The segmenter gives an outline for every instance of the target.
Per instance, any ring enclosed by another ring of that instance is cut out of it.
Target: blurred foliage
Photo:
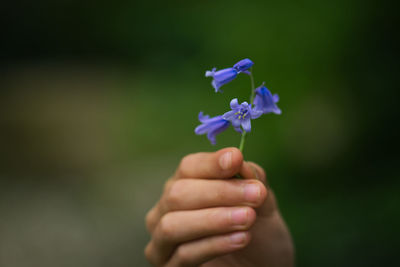
[[[176,1],[120,1],[106,2],[62,0],[58,1],[14,1],[3,4],[1,21],[4,30],[0,56],[0,146],[2,150],[0,167],[0,266],[146,266],[142,251],[148,239],[143,222],[146,211],[156,202],[165,181],[173,172],[181,157],[196,151],[211,151],[227,146],[238,146],[240,136],[232,130],[217,136],[217,147],[212,147],[206,138],[193,133],[199,110],[213,116],[228,111],[231,98],[248,99],[249,81],[245,74],[224,87],[224,94],[215,94],[204,74],[206,69],[228,67],[246,56],[255,62],[254,74],[257,85],[264,81],[271,92],[280,94],[281,116],[269,115],[253,122],[253,131],[246,140],[245,157],[265,167],[269,181],[278,198],[281,210],[292,232],[296,246],[298,266],[379,266],[393,264],[400,223],[399,204],[398,157],[398,67],[397,12],[388,1]]]

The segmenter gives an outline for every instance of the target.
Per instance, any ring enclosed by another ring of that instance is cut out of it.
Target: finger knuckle
[[[174,228],[171,220],[171,216],[168,214],[167,214],[162,217],[158,226],[159,230],[158,229],[159,238],[164,241],[170,241],[173,239],[174,233]]]
[[[180,174],[184,176],[186,172],[187,166],[189,166],[194,154],[189,154],[185,156],[181,159],[181,160],[179,164],[178,171]]]
[[[172,179],[168,179],[165,183],[163,189],[163,194],[167,193],[170,189],[170,188],[174,182],[174,180]]]
[[[147,212],[145,219],[145,223],[148,231],[151,232],[152,229],[154,225],[154,208],[151,209],[151,210]]]
[[[207,211],[206,215],[205,213],[206,222],[214,227],[218,228],[218,229],[226,227],[229,225],[230,218],[229,214],[229,210],[225,208],[216,208],[218,209],[214,209]]]
[[[192,259],[190,251],[189,251],[185,245],[182,245],[177,248],[176,253],[177,262],[179,263],[179,266],[192,266]]]
[[[220,181],[214,188],[214,193],[213,198],[214,198],[216,202],[220,203],[221,202],[225,202],[223,201],[231,196],[233,191],[232,190],[233,187],[230,181]]]
[[[152,215],[151,216],[151,211],[150,211],[148,212],[147,213],[145,218],[145,222],[147,230],[150,231],[152,219],[151,217]]]
[[[145,248],[144,250],[144,254],[146,258],[149,262],[153,263],[151,248],[151,244],[149,243],[148,243]]]
[[[165,200],[167,207],[171,210],[173,210],[179,208],[182,200],[181,198],[181,194],[186,186],[187,185],[187,181],[183,180],[178,180],[176,181],[170,185],[168,192],[166,192],[165,196]]]
[[[223,185],[222,183],[217,189],[219,197],[219,200],[228,199],[230,199],[229,200],[238,198],[242,192],[242,187],[249,182],[246,180],[231,180],[227,181],[222,181]]]

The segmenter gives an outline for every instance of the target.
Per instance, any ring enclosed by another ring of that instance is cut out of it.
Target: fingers
[[[160,201],[148,214],[146,218],[146,225],[151,233],[162,216],[168,212],[180,210],[194,210],[214,207],[231,206],[241,206],[258,207],[263,203],[267,195],[267,191],[264,185],[260,182],[256,180],[243,180],[239,179],[219,180],[191,179],[181,179],[171,181],[170,185],[162,197]]]
[[[273,192],[269,187],[268,180],[267,181],[265,172],[262,167],[261,167],[255,163],[251,162],[247,162],[247,167],[246,167],[244,163],[242,169],[243,169],[250,167],[254,173],[254,179],[256,179],[262,182],[268,189],[268,195],[267,197],[261,206],[257,208],[257,213],[259,217],[269,217],[278,209],[275,196]],[[248,169],[244,170],[246,171],[241,170],[241,173],[245,179],[251,179],[250,176]],[[243,175],[242,172],[246,172],[247,176]]]
[[[213,153],[209,153],[203,152],[189,155],[183,158],[176,172],[175,177],[178,178],[194,178],[213,179],[230,178],[234,175],[239,172],[243,161],[243,157],[241,152],[236,148],[232,147],[230,148],[225,148]]]
[[[176,250],[171,259],[166,266],[168,267],[183,266],[198,266],[216,257],[221,256],[225,254],[233,252],[243,248],[250,242],[250,232],[236,232],[231,234],[225,235],[215,236],[198,240],[188,243],[182,245]]]
[[[265,198],[267,193],[265,186],[261,182],[254,180],[242,180],[238,179],[222,180],[188,179],[181,179],[179,180],[175,180],[167,192],[164,193],[161,203],[162,203],[161,208],[163,212],[166,212],[176,210],[188,210],[222,206],[235,206],[244,205],[254,207],[259,206]]]
[[[242,168],[240,172],[246,179],[256,179],[260,181],[265,185],[268,185],[266,177],[266,174],[263,168],[257,164],[253,162],[246,162],[246,164],[243,164]],[[251,174],[250,175],[249,169],[251,170]]]
[[[158,202],[146,215],[146,216],[145,220],[147,229],[150,233],[152,233],[162,215],[160,210],[159,209],[160,204]]]
[[[236,207],[234,208],[215,208],[190,211],[179,211],[169,213],[163,216],[153,233],[153,237],[148,249],[155,252],[153,257],[155,262],[160,263],[165,263],[177,245],[183,243],[208,236],[211,236],[239,230],[247,230],[254,222],[256,218],[255,212],[252,208],[246,207]]]
[[[246,179],[256,179],[266,184],[266,176],[262,167],[252,162],[243,162],[243,156],[237,148],[231,147],[233,148],[225,148],[213,153],[208,153],[204,152],[191,154],[183,158],[177,170],[174,178],[184,178],[217,179],[230,178],[239,173]]]
[[[146,215],[146,225],[152,236],[151,240],[145,250],[146,257],[155,265],[172,266],[196,266],[217,256],[237,250],[247,245],[250,239],[249,232],[237,232],[248,230],[255,221],[256,215],[253,208],[257,208],[257,215],[264,216],[276,207],[273,198],[266,202],[267,194],[265,173],[261,167],[251,162],[244,162],[241,152],[236,148],[226,148],[213,153],[199,153],[189,155],[183,158],[173,178],[167,181],[161,200]],[[230,179],[238,172],[245,179]],[[236,235],[226,234],[236,231]]]

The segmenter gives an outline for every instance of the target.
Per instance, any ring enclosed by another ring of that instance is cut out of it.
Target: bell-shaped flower
[[[256,88],[255,91],[256,95],[253,102],[256,110],[260,110],[264,113],[262,114],[270,113],[281,114],[281,110],[279,108],[276,104],[279,100],[279,96],[276,94],[272,95],[270,91],[265,87],[263,83],[260,87]]]
[[[255,64],[249,59],[243,59],[235,64],[232,68],[227,68],[217,71],[215,67],[210,71],[206,71],[205,76],[207,77],[211,77],[214,79],[211,83],[215,90],[215,92],[222,92],[220,89],[221,86],[230,82],[236,78],[238,74],[242,72],[247,74],[251,73],[247,70],[250,68]]]
[[[244,102],[239,105],[237,98],[236,98],[232,100],[231,99],[230,106],[232,110],[222,115],[222,118],[231,122],[236,131],[241,132],[242,132],[241,127],[247,132],[251,132],[251,119],[255,119],[261,116],[263,111],[254,109],[246,102]]]
[[[195,132],[197,135],[201,135],[207,133],[207,138],[210,140],[211,144],[215,145],[216,143],[216,135],[224,131],[229,127],[231,123],[227,120],[223,119],[222,116],[216,116],[211,118],[207,115],[203,115],[203,112],[200,112],[198,118],[201,123],[203,123],[195,128]]]
[[[247,59],[244,59],[235,64],[233,67],[234,68],[239,72],[243,72],[247,74],[250,74],[250,72],[248,71],[254,64],[251,60],[246,58]]]
[[[237,77],[238,72],[236,69],[232,68],[228,68],[217,71],[216,72],[216,68],[214,68],[210,71],[206,71],[205,77],[213,77],[213,79],[212,83],[211,83],[215,90],[215,92],[222,92],[219,88],[223,85],[233,80]]]

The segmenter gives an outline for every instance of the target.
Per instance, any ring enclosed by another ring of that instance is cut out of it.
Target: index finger
[[[240,171],[243,161],[243,156],[239,149],[233,147],[222,149],[216,152],[202,152],[188,155],[183,158],[175,174],[175,178],[192,178],[213,179],[230,178]]]

